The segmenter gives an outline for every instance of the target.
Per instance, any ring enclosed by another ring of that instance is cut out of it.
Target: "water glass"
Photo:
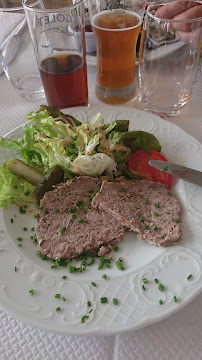
[[[151,4],[148,6],[144,20],[139,53],[139,77],[141,97],[145,109],[164,118],[170,118],[179,114],[184,107],[188,103],[202,68],[202,17],[197,17],[197,11],[190,12],[191,16],[185,15],[187,18],[183,18],[184,10],[189,7],[194,9],[196,5],[202,7],[202,1],[195,0],[189,1],[185,0],[181,1],[177,0],[163,1]],[[158,12],[161,7],[167,6],[168,10],[168,3],[174,10],[178,9],[178,17],[168,18],[170,19],[158,17]]]
[[[1,65],[0,74],[5,73],[8,79],[14,87],[18,94],[25,99],[30,100],[34,100],[45,96],[44,91],[35,57],[30,35],[24,11],[21,1],[16,0],[13,4],[10,2],[0,0],[0,67]]]

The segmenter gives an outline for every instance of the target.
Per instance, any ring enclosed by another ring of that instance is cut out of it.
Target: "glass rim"
[[[26,4],[27,0],[23,0],[22,2],[23,6],[24,9],[35,12],[44,14],[49,13],[58,13],[66,11],[71,9],[75,9],[77,7],[81,4],[85,2],[85,0],[80,0],[76,3],[65,7],[57,8],[43,8],[45,9],[38,8],[34,8],[34,6],[38,4],[41,0],[39,0],[33,1],[33,3],[29,5]]]
[[[3,12],[19,11],[21,10],[25,11],[24,10],[23,6],[15,7],[17,6],[13,7],[5,8],[6,7],[2,8],[0,6],[0,11]]]
[[[153,15],[150,11],[157,9],[159,6],[169,4],[169,3],[179,1],[177,0],[166,0],[164,1],[160,1],[151,3],[147,8],[146,12],[147,16],[148,16],[153,19],[161,22],[172,23],[179,23],[177,24],[184,23],[195,22],[202,21],[202,16],[200,17],[181,20],[163,18]],[[202,0],[191,0],[193,3],[197,3],[202,5]],[[190,2],[190,0],[183,0],[185,2]]]

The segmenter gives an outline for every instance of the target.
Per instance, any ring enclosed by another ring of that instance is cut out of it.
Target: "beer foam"
[[[98,29],[106,31],[125,31],[133,29],[137,27],[142,23],[140,15],[132,11],[124,10],[120,9],[119,11],[104,10],[99,13],[94,15],[92,19],[92,26]],[[137,19],[137,23],[133,26],[125,26],[125,22],[121,18],[115,20],[110,17],[110,15],[125,15],[129,15],[132,20],[132,16],[133,17]],[[98,19],[103,19],[101,18],[105,17],[105,22],[109,21],[109,22],[113,21],[120,27],[118,28],[114,28],[98,26],[97,23],[100,20]],[[109,20],[107,19],[108,17],[109,19]]]

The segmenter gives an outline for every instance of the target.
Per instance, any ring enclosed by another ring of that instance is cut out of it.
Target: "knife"
[[[164,161],[156,160],[149,160],[149,165],[163,172],[166,172],[170,174],[180,178],[188,182],[192,183],[196,185],[202,186],[202,172],[192,169],[179,165]]]

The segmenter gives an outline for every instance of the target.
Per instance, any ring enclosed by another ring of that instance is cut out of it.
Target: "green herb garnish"
[[[107,303],[107,297],[103,297],[100,299],[101,303]]]
[[[60,235],[64,235],[63,234],[65,230],[65,227],[63,227],[65,226],[61,227],[60,231]]]
[[[164,285],[163,285],[160,283],[158,287],[158,289],[162,292],[164,289]]]

